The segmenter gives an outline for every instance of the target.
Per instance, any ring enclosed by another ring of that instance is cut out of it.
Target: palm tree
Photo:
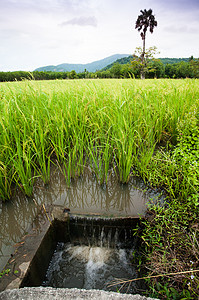
[[[145,73],[144,69],[145,65],[145,47],[146,33],[149,26],[149,29],[152,34],[153,33],[154,27],[157,26],[157,20],[156,22],[155,17],[152,13],[152,9],[149,9],[148,12],[145,8],[144,11],[140,9],[141,15],[138,16],[136,23],[135,29],[138,29],[139,33],[141,30],[141,33],[140,34],[143,41],[143,49],[141,57],[141,61],[143,66],[141,70],[141,78],[144,79],[145,77]]]

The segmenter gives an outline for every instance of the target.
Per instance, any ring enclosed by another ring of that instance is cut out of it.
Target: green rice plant
[[[119,174],[119,176],[120,182],[124,183],[128,183],[131,174],[131,170],[133,166],[134,159],[133,154],[135,152],[135,148],[136,146],[134,141],[133,140],[133,139],[127,141],[127,139],[122,141],[118,139],[115,139],[114,156],[117,167]]]
[[[96,176],[100,184],[106,183],[108,182],[109,174],[113,160],[113,144],[108,131],[107,136],[101,136],[95,139],[91,139],[89,136],[87,141],[88,147],[88,156],[90,160],[90,166],[92,170]]]
[[[47,132],[42,129],[39,124],[38,129],[35,129],[34,136],[34,141],[32,137],[31,139],[31,143],[32,151],[34,154],[35,167],[36,167],[38,173],[41,177],[44,183],[46,184],[49,182],[50,176],[50,161],[51,163],[50,154],[50,145],[46,145],[47,136]]]
[[[131,112],[129,108],[129,103],[126,102],[120,103],[120,100],[117,104],[117,110],[115,113],[115,123],[112,130],[113,131],[114,149],[114,157],[117,168],[119,174],[119,178],[122,183],[126,183],[129,181],[131,170],[133,166],[134,159],[134,155],[138,146],[137,141],[137,132],[135,128],[132,124],[133,124],[133,117]]]
[[[81,152],[79,157],[78,154],[76,150],[76,147],[72,148],[74,149],[69,149],[71,150],[67,153],[67,157],[65,154],[62,160],[61,158],[62,163],[62,167],[60,168],[64,175],[68,186],[69,187],[71,182],[71,178],[73,178],[73,180],[76,176],[80,176],[82,173],[82,168],[85,166],[81,157]]]
[[[10,167],[10,166],[8,167],[9,164],[6,162],[5,163],[1,162],[0,163],[0,199],[4,201],[8,199],[10,199],[11,195],[11,187],[13,179],[13,173],[12,175],[9,173],[13,172],[9,169]]]
[[[34,175],[32,171],[33,169],[33,156],[29,142],[24,141],[22,146],[16,136],[16,141],[17,149],[16,154],[13,154],[12,161],[14,168],[15,172],[14,177],[15,183],[24,191],[27,196],[31,196],[32,195],[34,179]]]
[[[110,135],[109,134],[105,142],[104,140],[103,151],[103,157],[102,157],[104,164],[104,180],[106,184],[107,184],[109,177],[109,173],[111,172],[111,168],[113,165],[113,141],[110,137]]]
[[[64,159],[64,156],[66,152],[67,154],[68,142],[68,135],[66,125],[64,121],[64,119],[61,114],[59,122],[57,119],[57,124],[56,123],[52,125],[51,126],[49,136],[50,143],[55,155],[56,155],[57,160],[60,162],[60,160]],[[54,119],[52,123],[56,122]]]
[[[136,170],[139,170],[139,174],[144,180],[148,180],[149,178],[148,170],[148,166],[153,157],[156,145],[155,143],[150,145],[145,145],[145,143],[142,145],[140,145],[134,164],[135,164]]]
[[[5,154],[15,158],[19,156],[19,145],[31,145],[30,156],[32,172],[35,167],[36,173],[43,177],[44,182],[49,181],[50,171],[50,164],[53,159],[57,159],[60,165],[62,161],[69,162],[71,168],[70,173],[71,178],[82,174],[88,155],[90,155],[91,167],[95,166],[95,170],[100,182],[107,181],[111,168],[118,172],[121,182],[128,182],[132,172],[151,180],[156,177],[158,172],[155,168],[159,145],[172,149],[177,144],[178,128],[179,122],[185,120],[191,105],[197,105],[198,93],[198,80],[149,80],[143,81],[127,79],[123,80],[86,80],[40,82],[35,81],[6,83],[0,84],[1,96],[0,107],[1,111],[0,122],[0,146],[10,150]],[[168,179],[171,175],[165,176],[165,186],[170,186],[171,195],[176,194],[174,186],[178,186],[178,180],[183,176],[178,172],[173,180]],[[10,168],[10,162],[4,157],[2,161],[4,172],[12,183],[15,165]],[[169,163],[159,168],[163,170],[174,167],[168,167]],[[16,132],[20,132],[19,140],[16,144]],[[25,165],[24,157],[22,157],[21,165]],[[174,174],[172,170],[167,174]],[[162,157],[162,161],[166,158]]]
[[[71,160],[70,153],[69,153],[67,158],[65,154],[65,153],[61,151],[59,151],[59,159],[57,160],[57,164],[60,170],[64,176],[67,183],[68,187],[70,186],[71,178]]]
[[[0,158],[0,199],[1,199],[5,200],[10,198],[11,196],[11,187],[13,180],[13,175],[10,154],[9,135],[6,129],[2,119],[0,121],[0,143],[1,147]]]
[[[86,153],[84,142],[85,141],[84,136],[84,132],[79,133],[81,134],[76,135],[75,141],[72,152],[73,165],[74,171],[74,176],[78,176],[82,175],[85,167],[86,162],[87,162],[86,156],[85,152]]]
[[[63,168],[65,178],[67,183],[68,187],[70,186],[71,178],[71,155],[69,152],[68,157],[68,158],[63,161],[63,162],[64,170]]]
[[[91,168],[91,169],[96,176],[99,182],[102,184],[104,179],[103,176],[103,169],[102,154],[102,150],[98,144],[98,142],[97,144],[94,138],[88,137],[88,142],[87,140],[89,154],[88,152],[88,154],[90,163],[89,164]]]
[[[167,196],[167,204],[162,207],[154,206],[149,208],[149,219],[142,220],[143,230],[140,234],[144,245],[145,257],[140,259],[158,275],[160,271],[170,268],[171,272],[183,265],[189,268],[189,260],[195,259],[194,263],[197,268],[198,260],[198,176],[198,137],[199,89],[198,80],[136,80],[132,79],[114,80],[70,80],[17,82],[9,83],[0,83],[0,185],[1,200],[12,196],[12,186],[18,185],[27,195],[31,195],[35,176],[41,176],[44,182],[48,182],[50,175],[50,165],[57,162],[65,176],[69,187],[72,179],[83,174],[85,167],[92,170],[100,184],[107,183],[110,175],[114,171],[121,183],[127,183],[131,175],[139,175],[154,188],[162,188]],[[198,277],[191,281],[190,287],[190,276],[185,279],[181,278],[177,281],[161,281],[159,285],[151,284],[155,295],[159,295],[164,299],[165,295],[170,297],[180,295],[186,297],[190,296],[183,291],[188,288],[191,296],[197,294],[197,287]]]
[[[82,143],[80,139],[78,137],[76,143],[71,149],[65,149],[68,151],[64,152],[61,148],[59,151],[59,158],[60,156],[59,162],[62,166],[60,168],[64,175],[68,186],[70,186],[71,178],[75,178],[76,176],[80,176],[83,172],[85,165],[86,159],[85,161],[84,154],[84,148]]]
[[[80,168],[78,168],[78,153],[76,145],[71,149],[70,150],[70,151],[67,156],[68,168],[68,177],[71,178],[75,178],[78,174],[79,172],[76,171],[80,171]],[[79,158],[80,160],[81,162],[81,158]]]
[[[199,154],[199,150],[198,127],[197,110],[195,106],[192,106],[190,112],[196,111],[194,114],[187,113],[187,119],[189,119],[189,124],[184,120],[178,123],[178,138],[177,136],[178,144],[171,150],[159,149],[152,157],[149,163],[148,168],[148,180],[150,180],[153,185],[158,185],[164,187],[168,194],[174,198],[180,197],[180,198],[185,200],[194,195],[198,195],[198,185],[199,175],[198,170]]]

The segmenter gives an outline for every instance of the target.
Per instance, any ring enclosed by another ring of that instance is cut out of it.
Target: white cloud
[[[40,66],[53,64],[54,65],[64,63],[86,63],[103,58],[109,55],[117,53],[133,53],[135,48],[142,45],[142,41],[139,33],[135,28],[136,19],[141,9],[147,9],[152,8],[157,20],[158,25],[154,30],[153,34],[147,33],[147,37],[146,44],[147,48],[151,46],[156,45],[162,57],[188,57],[192,55],[199,58],[199,34],[198,30],[199,24],[198,16],[199,0],[170,0],[166,1],[162,0],[143,0],[141,4],[139,0],[26,0],[0,0],[0,53],[1,61],[0,70],[32,70]]]
[[[87,17],[83,16],[81,17],[76,17],[69,20],[61,23],[60,26],[74,25],[83,26],[88,26],[97,27],[97,19],[93,16],[89,16]]]
[[[184,24],[179,25],[177,24],[173,25],[169,25],[164,27],[164,31],[170,33],[168,34],[176,35],[176,34],[180,35],[184,35],[185,33],[194,35],[198,33],[198,25],[199,25],[198,23],[197,27],[193,27],[193,25],[192,23],[190,27],[189,23],[188,25]]]

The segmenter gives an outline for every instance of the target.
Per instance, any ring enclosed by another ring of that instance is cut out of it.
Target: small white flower
[[[192,281],[195,277],[194,275],[191,275],[191,276]]]

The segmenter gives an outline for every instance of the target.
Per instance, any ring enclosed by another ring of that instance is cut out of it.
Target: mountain
[[[117,54],[110,56],[100,60],[85,64],[70,64],[66,63],[58,65],[57,66],[51,65],[43,67],[38,67],[40,68],[35,69],[35,71],[47,71],[62,72],[75,70],[77,73],[86,71],[85,70],[85,69],[89,72],[94,72],[97,70],[103,69],[106,66],[111,64],[117,60],[129,56],[129,54]]]
[[[103,70],[105,71],[111,68],[114,64],[114,63],[125,64],[131,63],[131,62],[133,58],[133,57],[131,54],[130,56],[117,59],[117,60],[110,64],[104,67]],[[164,65],[168,64],[172,64],[182,62],[182,61],[187,62],[189,61],[189,58],[159,58],[159,59]]]
[[[168,64],[172,64],[179,63],[183,61],[185,62],[189,62],[189,58],[160,58],[160,59],[164,65]]]
[[[124,64],[130,63],[133,58],[133,56],[131,55],[129,56],[123,57],[118,59],[110,64],[106,65],[103,69],[105,71],[111,68],[115,63]]]

